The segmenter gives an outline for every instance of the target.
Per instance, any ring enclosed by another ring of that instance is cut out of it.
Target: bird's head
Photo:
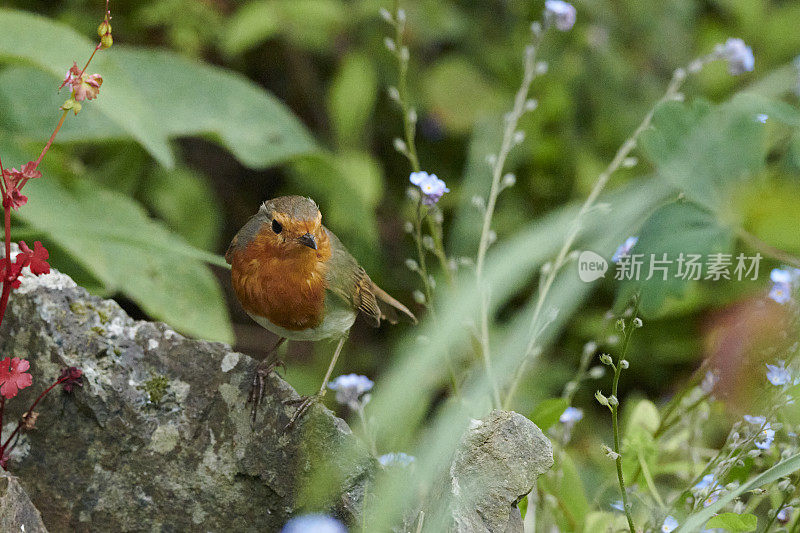
[[[305,254],[314,253],[319,254],[321,247],[327,245],[327,241],[322,224],[322,215],[316,203],[309,198],[298,196],[285,196],[266,201],[260,208],[257,216],[260,220],[262,229],[259,233],[259,237],[266,240],[268,245],[279,250],[285,254]],[[264,225],[268,225],[268,230],[264,229]]]

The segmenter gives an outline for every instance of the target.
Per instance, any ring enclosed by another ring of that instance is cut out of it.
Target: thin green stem
[[[500,399],[499,388],[492,372],[489,332],[489,299],[488,288],[484,286],[483,274],[486,254],[490,244],[492,231],[491,226],[498,196],[502,190],[502,178],[506,160],[511,150],[517,143],[515,139],[518,133],[517,128],[519,120],[525,112],[531,85],[536,76],[536,53],[542,37],[542,31],[533,33],[533,42],[526,48],[522,83],[515,95],[512,110],[505,116],[505,126],[500,148],[492,167],[492,179],[483,221],[476,261],[476,276],[478,288],[481,293],[480,338],[481,354],[487,377],[491,384],[493,402],[496,408],[503,405]]]
[[[397,102],[401,110],[405,148],[402,152],[408,159],[413,172],[421,172],[421,167],[417,151],[415,139],[416,131],[416,116],[409,103],[407,77],[409,62],[409,54],[408,49],[404,42],[405,20],[401,13],[399,0],[394,2],[394,16],[393,23],[395,30],[394,53],[398,62]],[[441,224],[430,216],[431,209],[423,209],[420,197],[414,222],[413,236],[419,259],[420,269],[419,273],[422,279],[428,307],[432,304],[432,289],[425,259],[426,253],[423,244],[422,227],[423,221],[427,218],[429,228],[434,245],[432,251],[439,262],[449,284],[453,284],[453,278],[449,268],[443,245]]]
[[[616,455],[615,459],[618,481],[628,525],[631,533],[635,533],[635,528],[629,506],[627,493],[624,480],[622,466],[622,458],[620,442],[620,427],[618,413],[619,409],[618,388],[619,381],[623,365],[622,362],[625,358],[633,332],[636,328],[633,324],[635,318],[638,310],[638,302],[634,307],[633,318],[629,321],[621,356],[614,368],[614,376],[612,384],[612,397],[616,400],[616,404],[611,406],[612,418],[612,424],[614,439],[614,451]]]
[[[600,194],[604,189],[611,177],[622,165],[636,146],[640,137],[650,126],[656,109],[663,103],[674,100],[677,96],[687,74],[685,69],[679,68],[674,73],[665,93],[649,111],[630,137],[621,145],[611,162],[599,176],[593,187],[581,208],[555,260],[546,274],[539,291],[535,308],[531,323],[531,337],[526,349],[524,357],[516,371],[511,387],[507,394],[504,405],[510,405],[517,388],[517,384],[526,370],[527,362],[537,345],[541,331],[537,327],[543,306],[555,279],[561,268],[564,264],[571,249],[582,228],[583,221],[587,214],[595,208],[595,203]]]

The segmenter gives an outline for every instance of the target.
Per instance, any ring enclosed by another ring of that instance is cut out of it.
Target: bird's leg
[[[254,374],[250,392],[248,398],[247,403],[252,403],[251,420],[252,426],[255,426],[256,417],[260,403],[264,393],[264,387],[266,379],[276,366],[283,365],[278,356],[278,348],[287,340],[283,336],[277,342],[268,352],[266,357],[259,363]]]
[[[347,337],[342,337],[339,341],[334,354],[327,370],[321,386],[318,392],[314,396],[303,397],[297,409],[286,426],[286,429],[291,428],[295,423],[313,404],[318,402],[325,394],[327,390],[327,385]]]

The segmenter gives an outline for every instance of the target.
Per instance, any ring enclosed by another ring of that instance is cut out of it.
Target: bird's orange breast
[[[246,245],[231,251],[232,285],[244,309],[252,314],[266,318],[272,323],[285,329],[297,331],[319,326],[324,319],[327,261],[331,257],[330,242],[326,236],[318,241],[316,251],[307,248],[295,250],[289,253],[273,244],[260,232]]]

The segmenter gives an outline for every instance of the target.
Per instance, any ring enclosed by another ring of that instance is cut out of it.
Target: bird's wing
[[[330,239],[332,254],[329,260],[327,279],[328,289],[347,303],[362,312],[374,326],[378,327],[381,319],[385,319],[392,323],[397,323],[396,310],[400,311],[416,323],[416,318],[406,307],[377,286],[334,234],[325,228],[326,233]]]

